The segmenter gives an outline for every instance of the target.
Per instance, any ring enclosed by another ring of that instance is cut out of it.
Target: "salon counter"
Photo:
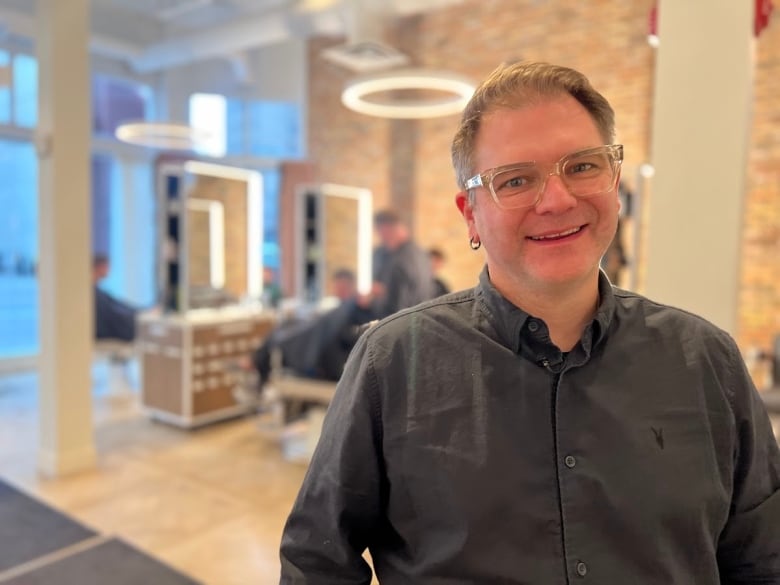
[[[154,418],[184,428],[189,428],[244,414],[247,408],[234,400],[233,389],[241,381],[234,368],[229,366],[253,351],[270,332],[275,322],[275,316],[271,313],[238,306],[218,309],[200,309],[181,314],[143,315],[138,320],[138,339],[140,351],[142,407]]]

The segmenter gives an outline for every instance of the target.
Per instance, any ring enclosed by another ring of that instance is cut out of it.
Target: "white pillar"
[[[700,314],[733,334],[736,330],[740,246],[753,84],[753,0],[669,0],[660,3],[658,28],[660,43],[657,54],[651,156],[655,171],[650,198],[646,256],[647,260],[646,293],[650,297]]]
[[[96,457],[93,433],[91,390],[91,363],[93,322],[91,274],[90,136],[91,132],[88,40],[89,0],[38,0],[36,49],[39,63],[39,122],[36,139],[39,156],[40,262],[40,415],[39,470],[46,475],[60,475],[94,466]]]

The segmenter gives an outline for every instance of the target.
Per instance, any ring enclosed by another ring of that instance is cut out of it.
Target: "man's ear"
[[[459,191],[455,197],[455,202],[468,227],[468,233],[470,238],[477,237],[476,230],[476,226],[475,226],[473,205],[467,191]]]
[[[461,214],[466,222],[470,225],[473,221],[473,208],[467,191],[459,191],[455,197],[455,202]]]

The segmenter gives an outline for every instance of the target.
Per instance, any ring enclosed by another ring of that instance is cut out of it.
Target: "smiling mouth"
[[[580,232],[585,226],[580,226],[573,228],[557,233],[540,236],[529,236],[529,239],[536,241],[551,241],[560,240]]]

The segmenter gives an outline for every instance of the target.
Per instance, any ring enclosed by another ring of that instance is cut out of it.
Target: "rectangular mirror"
[[[187,203],[187,224],[190,228],[189,233],[187,255],[189,259],[189,280],[192,287],[205,287],[209,286],[215,289],[222,289],[225,285],[225,229],[224,206],[221,202],[206,199],[188,198]]]
[[[167,309],[183,312],[193,309],[219,306],[249,301],[259,302],[262,292],[262,176],[256,171],[197,161],[182,161],[164,164],[160,170],[160,204],[159,229],[165,240],[161,243],[158,269],[161,285],[160,295]]]
[[[315,302],[332,295],[331,276],[338,269],[349,269],[356,275],[358,290],[367,293],[371,288],[373,235],[372,194],[370,190],[354,187],[326,183],[317,185],[304,185],[298,188],[296,206],[297,261],[296,292],[298,297],[307,301]]]

